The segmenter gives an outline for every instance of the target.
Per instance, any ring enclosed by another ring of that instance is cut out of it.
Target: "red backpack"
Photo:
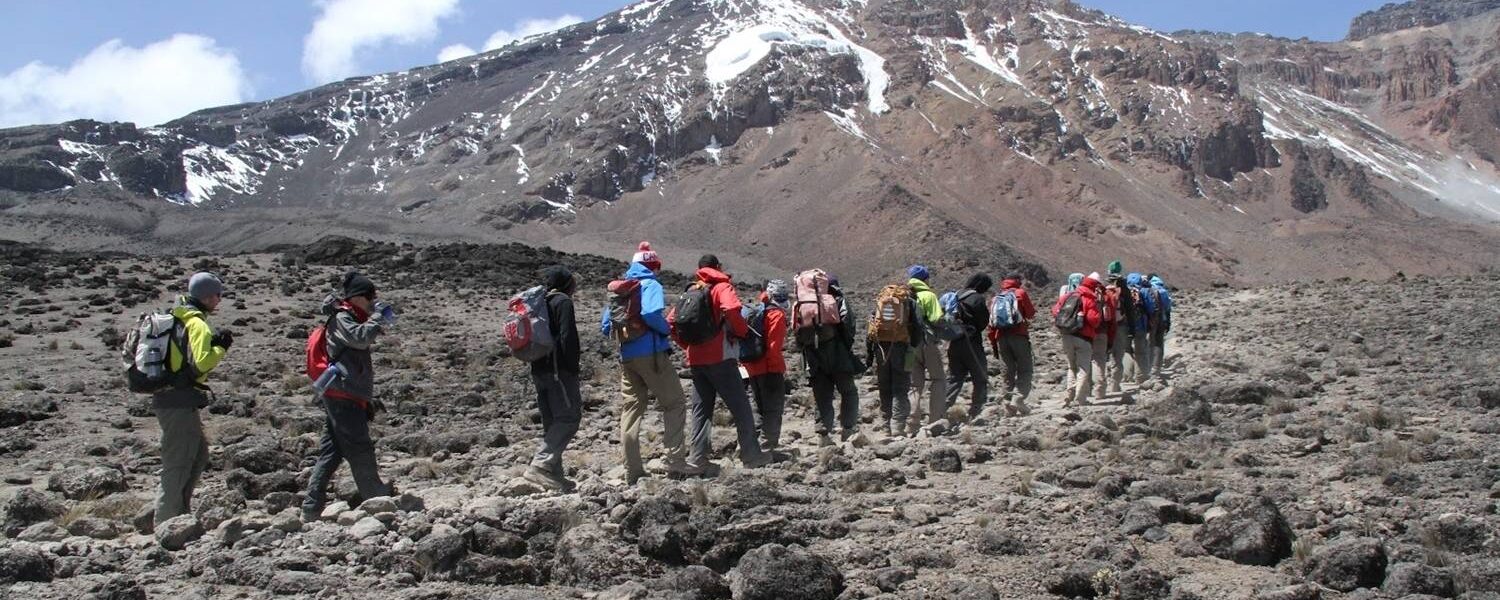
[[[306,374],[310,380],[315,381],[337,360],[329,356],[327,349],[327,327],[339,313],[334,313],[328,321],[312,330],[308,337],[306,347]]]

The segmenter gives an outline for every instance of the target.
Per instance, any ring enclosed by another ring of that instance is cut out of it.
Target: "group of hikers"
[[[1038,312],[1021,273],[1008,274],[993,295],[994,279],[983,273],[972,275],[961,290],[938,294],[925,265],[910,266],[906,281],[881,288],[864,320],[864,360],[858,354],[857,320],[838,278],[817,268],[764,284],[751,303],[743,303],[722,262],[712,254],[701,257],[691,283],[671,305],[657,277],[663,264],[648,242],[641,242],[622,278],[610,282],[599,331],[618,343],[621,387],[620,436],[627,482],[633,485],[647,474],[640,445],[640,425],[653,398],[661,415],[663,456],[658,471],[677,477],[713,476],[719,467],[711,461],[714,408],[721,397],[732,417],[741,465],[753,469],[781,460],[782,420],[787,392],[787,343],[799,352],[815,403],[818,444],[827,446],[858,434],[860,402],[856,377],[874,369],[881,417],[877,430],[887,436],[914,436],[926,424],[945,419],[970,385],[969,419],[1028,414],[1034,368],[1030,328]],[[235,342],[231,331],[212,329],[206,319],[220,304],[225,285],[206,271],[191,276],[186,293],[170,311],[143,315],[122,349],[130,390],[150,393],[161,430],[162,476],[155,518],[157,524],[187,512],[196,483],[207,465],[208,447],[198,410],[209,404],[208,376]],[[309,333],[306,370],[325,415],[324,433],[302,506],[304,520],[318,520],[325,506],[328,483],[341,462],[348,463],[361,498],[393,495],[394,488],[381,479],[368,424],[383,407],[374,395],[373,345],[398,320],[394,308],[377,299],[377,288],[366,275],[350,271],[321,307],[326,322]],[[1081,404],[1160,374],[1173,300],[1157,275],[1126,274],[1117,260],[1104,275],[1073,273],[1052,305],[1052,324],[1059,331],[1069,370],[1063,405]],[[545,489],[568,492],[576,486],[564,472],[562,456],[579,429],[584,404],[579,379],[582,350],[574,302],[579,281],[561,265],[543,269],[540,284],[511,298],[501,331],[512,356],[528,363],[543,427],[542,440],[522,476]],[[1002,359],[1004,389],[997,407],[988,407],[990,355]],[[671,357],[680,347],[692,384],[691,402]]]

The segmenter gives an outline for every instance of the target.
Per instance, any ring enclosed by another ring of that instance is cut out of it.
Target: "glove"
[[[227,329],[219,332],[214,335],[211,341],[213,346],[221,347],[227,350],[232,346],[234,339],[233,332]]]
[[[368,403],[367,410],[367,421],[373,421],[376,415],[381,412],[386,412],[386,408],[382,401],[378,400],[372,400]]]
[[[396,321],[398,317],[396,314],[392,305],[383,301],[378,301],[374,307],[374,311],[381,322],[386,325],[393,325]]]

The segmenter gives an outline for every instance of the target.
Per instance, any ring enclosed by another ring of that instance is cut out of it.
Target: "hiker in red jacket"
[[[1003,404],[1008,415],[1025,414],[1029,413],[1026,401],[1031,393],[1034,365],[1033,351],[1029,334],[1029,323],[1035,318],[1036,308],[1024,286],[1024,276],[1019,273],[1012,273],[1001,282],[1000,291],[997,295],[1014,294],[1021,319],[1020,323],[1006,327],[993,327],[989,329],[988,335],[993,353],[1004,362],[1005,397],[1010,401]]]
[[[783,354],[788,327],[787,310],[790,305],[790,290],[787,282],[777,279],[770,281],[758,299],[760,305],[753,309],[763,315],[760,329],[754,335],[762,335],[764,340],[763,353],[757,358],[745,361],[743,365],[748,375],[764,451],[773,451],[779,447],[786,393],[786,365]]]
[[[1087,405],[1087,399],[1092,387],[1091,370],[1093,343],[1096,336],[1102,334],[1100,328],[1102,317],[1097,299],[1101,288],[1101,283],[1097,277],[1083,279],[1079,288],[1059,298],[1052,310],[1054,319],[1072,295],[1077,294],[1080,300],[1080,312],[1082,316],[1082,326],[1075,334],[1062,333],[1061,336],[1070,371],[1070,382],[1064,398],[1064,406],[1070,406],[1075,402],[1081,405]]]
[[[738,434],[740,456],[745,467],[754,468],[771,463],[771,457],[759,448],[752,410],[739,373],[738,340],[749,334],[748,326],[741,313],[742,306],[729,275],[725,274],[718,258],[711,254],[701,257],[692,287],[683,293],[669,317],[674,339],[685,351],[685,361],[692,374],[693,390],[691,405],[692,422],[688,466],[690,472],[703,473],[713,472],[715,466],[710,463],[712,415],[717,397],[722,396],[733,417]],[[697,339],[704,328],[712,329],[709,333]]]

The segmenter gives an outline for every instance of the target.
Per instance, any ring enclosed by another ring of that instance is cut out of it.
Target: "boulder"
[[[54,574],[54,565],[48,557],[35,549],[18,547],[12,547],[7,549],[0,550],[0,584],[10,584],[18,582],[49,582],[53,580]]]
[[[1007,529],[992,525],[983,529],[980,533],[977,545],[978,550],[985,555],[994,556],[1018,556],[1026,554],[1026,548],[1020,537]]]
[[[1348,592],[1361,588],[1377,588],[1384,581],[1387,556],[1381,541],[1370,538],[1344,538],[1324,546],[1313,553],[1306,567],[1307,574],[1311,580],[1338,591]]]
[[[1261,591],[1254,596],[1254,600],[1321,600],[1321,588],[1313,584],[1304,583],[1296,585]]]
[[[1053,574],[1047,582],[1047,589],[1050,593],[1071,598],[1082,597],[1091,598],[1096,597],[1100,590],[1098,583],[1104,581],[1116,570],[1110,564],[1096,560],[1084,560],[1073,563],[1061,571]]]
[[[731,591],[725,579],[711,569],[700,565],[691,565],[681,569],[671,571],[666,575],[649,583],[647,587],[666,593],[669,600],[731,600]]]
[[[446,525],[436,525],[431,532],[417,543],[414,555],[415,564],[425,573],[429,575],[453,570],[469,551],[464,535]]]
[[[349,535],[356,540],[363,540],[378,537],[385,533],[388,529],[387,525],[383,522],[375,517],[368,516],[358,520],[356,523],[349,528]]]
[[[154,533],[156,539],[162,548],[173,551],[181,550],[188,544],[202,537],[205,532],[199,520],[191,514],[174,517],[156,526]]]
[[[1150,425],[1165,434],[1181,435],[1213,424],[1212,408],[1209,402],[1195,390],[1187,386],[1178,386],[1166,398],[1147,404],[1144,408],[1144,413]]]
[[[732,600],[779,600],[793,598],[804,600],[836,600],[844,588],[844,578],[838,568],[829,560],[812,554],[797,545],[789,547],[774,543],[762,546],[746,553],[729,576]]]
[[[940,447],[929,450],[924,458],[929,469],[937,472],[952,473],[958,473],[962,471],[963,465],[961,457],[958,451],[951,447]]]
[[[72,535],[83,536],[95,539],[112,539],[120,536],[120,530],[114,521],[97,517],[83,517],[74,520],[68,525],[67,529]]]
[[[1115,593],[1119,600],[1166,600],[1171,597],[1171,585],[1164,575],[1150,568],[1137,566],[1118,575],[1115,582]]]
[[[1224,515],[1208,521],[1194,534],[1194,540],[1213,556],[1247,565],[1273,566],[1292,554],[1293,532],[1274,502],[1262,496],[1221,496],[1217,502],[1225,511]]]
[[[1446,513],[1423,520],[1421,527],[1443,550],[1460,554],[1472,554],[1482,552],[1494,536],[1494,531],[1484,520],[1460,513]]]
[[[96,466],[94,467],[68,469],[51,475],[48,480],[48,490],[62,493],[64,497],[73,500],[95,500],[111,494],[126,491],[127,487],[124,475],[119,469]]]
[[[600,526],[590,523],[574,527],[565,532],[558,540],[553,565],[553,579],[560,584],[597,588],[615,585],[628,581],[644,570],[646,565],[644,559],[633,549],[621,543],[617,537],[603,530]]]
[[[66,512],[63,504],[44,493],[28,487],[21,487],[15,491],[0,509],[0,528],[6,536],[13,537],[31,525],[56,518]]]
[[[527,552],[527,546],[526,541],[517,535],[494,528],[479,522],[467,531],[466,536],[471,551],[488,556],[508,558],[519,558]]]
[[[1382,588],[1387,595],[1396,598],[1414,595],[1427,595],[1441,597],[1452,597],[1455,592],[1454,582],[1451,573],[1447,570],[1420,563],[1400,563],[1390,567],[1385,576]]]

